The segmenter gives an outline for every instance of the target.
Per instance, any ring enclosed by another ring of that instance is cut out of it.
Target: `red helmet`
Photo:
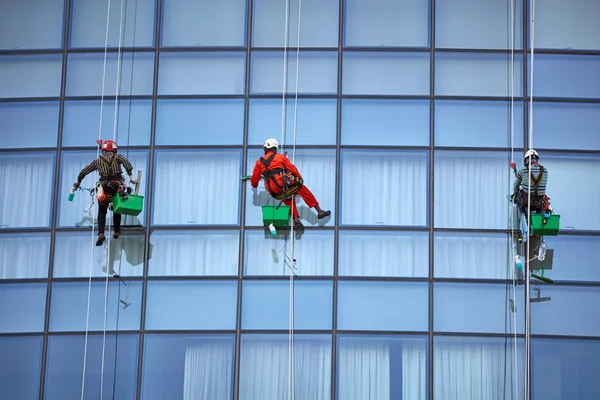
[[[111,140],[107,140],[102,143],[102,150],[105,151],[116,151],[117,149],[117,143],[114,141]]]

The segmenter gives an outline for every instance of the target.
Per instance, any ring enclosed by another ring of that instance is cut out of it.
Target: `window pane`
[[[174,399],[229,400],[233,399],[233,380],[235,335],[165,335],[145,334],[141,390],[141,398],[148,400],[155,400]]]
[[[356,282],[348,281],[346,282],[338,282],[338,329],[343,330],[403,331],[428,331],[428,284],[419,282]]]
[[[337,99],[310,99],[300,98],[297,103],[292,98],[286,101],[285,115],[286,119],[286,132],[288,137],[293,140],[294,127],[296,122],[296,145],[335,145],[337,135]],[[262,145],[268,136],[280,138],[282,129],[282,99],[256,99],[249,99],[248,145]]]
[[[104,59],[103,53],[70,53],[68,59],[66,86],[66,96],[98,96],[102,94]],[[119,94],[124,96],[131,95],[151,95],[153,90],[154,56],[153,52],[142,53],[138,52],[132,53],[121,53],[121,72],[119,80],[120,89]],[[106,59],[106,66],[104,82],[104,96],[115,96],[116,90],[117,68],[117,53],[108,53]],[[111,112],[110,109],[105,108],[103,112]]]
[[[507,198],[512,192],[512,188],[509,154],[505,152],[457,151],[436,151],[434,160],[435,170],[434,188],[435,200],[434,208],[435,216],[435,226],[441,228],[505,229],[507,228],[509,202]]]
[[[64,15],[64,0],[48,0],[44,1],[30,0],[3,0],[2,5],[2,22],[0,26],[0,50],[50,49],[62,48],[62,38]]]
[[[424,400],[428,398],[427,382],[428,378],[428,349],[426,337],[404,336],[391,336],[339,335],[337,350],[337,400],[354,399],[405,399]]]
[[[110,246],[95,246],[96,236],[91,239],[89,232],[56,232],[53,274],[55,278],[74,277],[89,277],[90,273],[89,263],[87,261],[90,257],[90,246],[92,253],[92,277],[106,277],[107,271],[111,275],[117,274],[122,277],[143,275],[144,261],[145,237],[143,233],[126,232],[122,233],[118,240],[110,240]]]
[[[4,397],[15,399],[36,399],[39,395],[39,391],[43,338],[36,336],[31,337],[26,336],[24,337],[4,337],[0,338],[0,369],[0,385]]]
[[[391,277],[427,277],[429,273],[429,236],[427,232],[371,231],[339,231],[339,276],[368,276]]]
[[[342,93],[346,95],[430,95],[430,66],[429,53],[400,53],[378,52],[344,52],[343,59]]]
[[[163,19],[161,45],[165,46],[186,47],[233,46],[245,46],[246,20],[246,0],[228,0],[215,2],[206,0],[197,1],[189,0],[176,0],[163,3],[162,18]]]
[[[546,103],[533,101],[533,114],[535,131],[543,134],[534,135],[537,148],[595,150],[600,150],[600,124],[598,124],[598,115],[600,115],[600,104],[570,103]]]
[[[339,0],[303,0],[301,7],[301,24],[300,47],[338,47],[339,18]],[[259,47],[284,47],[286,2],[271,0],[254,0],[253,5],[253,29],[252,46]],[[287,46],[298,47],[298,0],[289,1],[288,19],[289,29]]]
[[[291,394],[288,377],[290,370],[290,349],[288,335],[246,334],[241,334],[239,400],[272,399],[286,398]],[[295,334],[294,339],[294,399],[327,400],[331,398],[331,377],[332,345],[331,335],[317,335]]]
[[[524,379],[525,373],[524,358],[524,342],[521,338],[517,341],[516,356],[514,338],[476,337],[434,337],[434,365],[433,376],[434,398],[453,399],[498,399],[515,400],[524,398]]]
[[[559,0],[542,1],[535,9],[535,49],[547,48],[564,50],[565,49],[600,50],[600,26],[598,22],[600,18],[600,2],[585,0],[575,0],[565,3]]]
[[[534,86],[533,90],[534,96],[543,97],[584,98],[596,99],[600,99],[600,56],[596,55],[566,55],[536,54],[534,60]],[[528,57],[528,67],[528,71],[530,67],[530,57]],[[529,93],[529,82],[526,89]]]
[[[83,101],[74,100],[65,102],[64,111],[62,143],[63,147],[73,146],[78,147],[90,147],[95,146],[98,137],[101,101],[95,100],[87,100]],[[150,144],[152,105],[152,100],[148,99],[134,100],[120,100],[117,111],[117,128],[116,135],[120,146],[141,146]],[[101,137],[106,139],[114,136],[115,101],[105,99],[103,104]]]
[[[0,333],[33,332],[43,332],[45,319],[47,283],[12,283],[10,284],[0,284]]]
[[[157,90],[159,95],[232,95],[245,93],[245,52],[180,52],[178,53],[161,53]]]
[[[332,218],[335,218],[335,191],[336,181],[335,177],[336,165],[335,149],[298,149],[294,158],[290,144],[288,158],[297,167],[303,178],[305,186],[313,193],[323,210],[331,210],[332,216],[321,220],[317,220],[317,212],[313,209],[309,209],[301,198],[297,197],[297,206],[298,212],[305,226],[322,226],[328,224],[333,224]],[[262,205],[279,205],[279,200],[274,200],[264,189],[264,180],[261,180],[257,189],[253,189],[248,182],[247,190],[245,222],[246,226],[263,226],[262,213]],[[247,173],[251,175],[256,162],[265,153],[261,150],[253,150],[248,150],[247,167]]]
[[[136,397],[136,391],[139,339],[138,335],[123,334],[115,335],[108,334],[104,343],[105,347],[103,352],[103,335],[92,335],[88,336],[86,359],[85,388],[84,397],[91,398],[98,397],[100,392],[101,372],[104,364],[103,385],[103,398],[112,398],[114,392],[114,400],[124,400]],[[63,399],[80,398],[82,389],[82,373],[84,364],[85,336],[50,336],[48,340],[48,348],[44,398],[51,399]]]
[[[60,96],[61,92],[62,54],[26,55],[20,55],[12,54],[10,55],[0,55],[0,98],[56,97]]]
[[[153,244],[153,251],[149,266],[148,276],[219,276],[238,275],[239,239],[239,231],[202,231],[154,231],[151,235],[151,240]]]
[[[162,99],[157,101],[156,134],[155,145],[242,145],[244,128],[244,99]]]
[[[152,330],[212,330],[235,329],[236,325],[237,295],[237,281],[167,281],[163,282],[153,281],[147,283],[147,296],[145,329]],[[195,303],[198,307],[185,307]]]
[[[48,276],[48,272],[50,248],[50,233],[28,233],[18,234],[0,234],[0,279],[14,279],[45,278]]]
[[[224,224],[231,225],[239,223],[239,216],[241,157],[241,152],[237,150],[222,150],[184,151],[158,150],[155,154],[155,187],[169,189],[156,191],[153,200],[153,224],[160,225],[219,225]],[[202,195],[204,190],[210,190],[211,196]],[[197,188],[200,192],[195,191],[190,192],[189,188]]]
[[[450,233],[436,232],[434,248],[435,254],[435,277],[440,278],[492,279],[512,279],[511,265],[511,251],[509,245],[509,236],[505,234],[487,233],[462,233],[456,232]]]
[[[292,254],[289,230],[280,230],[277,238],[270,238],[270,234],[262,231],[246,230],[245,242],[244,275],[290,276],[290,263],[288,259]],[[334,254],[334,236],[332,231],[306,231],[302,236],[302,240],[295,240],[294,245],[294,257],[296,261],[296,276],[314,276],[333,275]],[[269,238],[265,238],[267,234]]]
[[[70,48],[104,48],[106,39],[106,32],[108,28],[108,47],[113,48],[117,47],[122,43],[122,47],[150,47],[154,45],[155,0],[123,2],[116,1],[110,2],[109,28],[107,25],[107,6],[105,2],[99,2],[92,0],[71,0]],[[121,34],[123,39],[119,40]]]
[[[286,93],[296,93],[296,81],[298,85],[297,90],[299,94],[337,94],[337,75],[338,67],[337,52],[307,51],[300,52],[299,63],[295,52],[289,51],[287,55],[287,86]],[[284,65],[282,52],[276,51],[253,51],[251,63],[251,94],[282,94]],[[298,66],[298,75],[295,74]]]
[[[491,54],[473,53],[436,53],[435,66],[435,95],[480,96],[492,97],[496,96],[511,97],[511,55],[495,53]],[[522,90],[522,56],[515,54],[513,80],[515,97],[521,96]]]
[[[511,49],[511,37],[514,35],[514,49],[522,49],[522,0],[515,0],[511,11],[511,2],[480,1],[474,0],[435,0],[435,32],[436,36],[435,43],[436,48],[488,49]],[[510,20],[513,11],[515,16],[514,22]],[[514,34],[511,33],[514,28]]]
[[[110,331],[119,330],[140,330],[140,324],[142,283],[138,281],[129,281],[125,283],[118,280],[110,280],[108,287],[108,299],[106,299],[106,281],[97,281],[92,283],[89,298],[89,331],[104,331],[105,300],[107,301],[106,312],[106,330]],[[54,332],[65,331],[86,331],[88,296],[88,282],[53,282],[52,289],[49,330]]]
[[[600,247],[600,237],[596,236],[561,235],[556,237],[550,236],[543,237],[548,249],[554,249],[553,256],[553,268],[546,273],[553,278],[551,279],[562,281],[575,281],[600,282],[600,268],[597,268],[597,251]]]
[[[49,194],[54,192],[54,175],[55,153],[19,153],[15,154],[0,154],[0,174],[3,178],[0,182],[0,191],[4,200],[0,204],[0,228],[50,227],[52,198]]]
[[[524,292],[522,284],[516,288],[516,300],[512,298],[513,293],[511,285],[503,284],[443,283],[434,283],[434,331],[439,332],[499,333],[513,333],[512,315],[509,302],[512,301],[516,308],[518,321],[517,333],[523,333]]]
[[[461,147],[523,147],[523,102],[514,102],[513,109],[512,134],[513,141],[511,146],[511,123],[510,118],[511,106],[510,102],[496,101],[436,100],[435,105],[435,146]]]
[[[92,223],[97,226],[97,217],[98,207],[97,202],[92,204],[92,197],[87,190],[77,191],[73,200],[68,202],[68,195],[81,170],[96,158],[96,151],[63,151],[61,162],[61,176],[57,200],[59,204],[58,217],[58,225],[64,227],[90,227]],[[142,169],[142,178],[140,184],[139,195],[146,197],[146,184],[148,173],[148,152],[141,150],[121,151],[128,159],[134,167],[133,174],[137,177],[137,170]],[[137,216],[122,215],[121,222],[121,227],[134,226],[142,226],[145,221],[145,209]],[[99,178],[98,172],[92,172],[85,177],[81,184],[81,188],[94,188]],[[108,227],[113,227],[112,211],[108,211],[107,215],[106,229],[108,233]],[[122,167],[123,174],[126,178],[126,171]]]
[[[595,318],[600,302],[600,289],[596,287],[560,287],[544,285],[539,291],[540,298],[551,297],[550,301],[532,304],[531,329],[532,334],[588,336],[600,336],[600,320]],[[537,298],[538,293],[532,289],[531,299]]]
[[[277,330],[289,329],[290,295],[290,284],[288,280],[270,281],[261,280],[261,281],[243,281],[242,312],[242,329]],[[294,329],[303,330],[332,330],[332,325],[333,290],[332,281],[294,281]]]
[[[600,342],[587,340],[545,339],[532,339],[532,398],[536,400],[573,398],[574,399],[594,399],[600,397],[600,390],[597,372],[600,367]]]
[[[0,103],[0,120],[3,121],[3,131],[5,132],[0,143],[0,148],[24,148],[57,147],[57,140],[60,102],[28,102]]]
[[[341,187],[342,199],[341,222],[347,225],[368,225],[427,226],[427,199],[428,153],[424,151],[387,151],[343,150],[341,163],[342,177],[342,183]],[[374,193],[377,198],[378,205],[373,207]],[[382,184],[385,184],[386,195],[382,195]],[[401,197],[403,203],[402,207],[398,207],[398,201]]]
[[[369,100],[357,99],[343,99],[342,104],[342,124],[341,145],[363,145],[428,146],[429,140],[430,100],[387,100],[373,99]]]
[[[345,21],[344,44],[348,46],[370,46],[379,47],[383,46],[396,47],[425,47],[429,45],[429,2],[417,0],[375,0],[367,2],[359,0],[345,0]]]

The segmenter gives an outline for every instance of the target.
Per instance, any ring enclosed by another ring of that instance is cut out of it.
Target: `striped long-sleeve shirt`
[[[523,166],[517,173],[516,179],[514,183],[514,191],[517,192],[521,188],[526,191],[530,191],[534,194],[537,183],[537,192],[539,196],[545,195],[548,176],[548,172],[545,167],[538,165],[534,165],[529,168],[527,166]]]
[[[121,166],[124,167],[128,175],[132,174],[133,169],[132,165],[127,158],[120,154],[116,153],[112,153],[107,155],[103,155],[99,158],[94,160],[84,168],[80,172],[77,179],[79,183],[90,173],[97,170],[101,176],[101,180],[105,180],[118,175],[122,180],[122,173]]]

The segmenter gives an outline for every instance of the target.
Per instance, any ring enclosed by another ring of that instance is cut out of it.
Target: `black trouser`
[[[104,234],[105,230],[106,222],[106,218],[108,207],[112,200],[113,196],[118,195],[117,193],[119,188],[119,182],[102,182],[102,187],[104,191],[105,200],[99,201],[98,216],[98,234]],[[120,231],[121,218],[121,214],[113,213],[113,223],[115,233]]]

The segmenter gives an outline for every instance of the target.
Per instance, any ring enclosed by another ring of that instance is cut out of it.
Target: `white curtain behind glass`
[[[232,398],[233,358],[233,348],[229,342],[213,342],[205,344],[188,346],[185,353],[184,385],[183,400],[229,400]]]
[[[427,157],[425,152],[353,151],[344,151],[342,161],[342,216],[341,220],[343,224],[367,225],[388,225],[425,226],[427,221]]]
[[[46,227],[50,226],[51,207],[53,195],[56,191],[54,187],[54,155],[47,153],[36,154],[31,152],[21,154],[12,154],[0,156],[0,197],[0,228],[37,227]]]
[[[156,156],[153,219],[154,224],[162,225],[209,224],[237,224],[239,220],[239,201],[241,169],[241,155],[239,151],[157,151]]]
[[[50,234],[43,234],[25,235],[17,234],[15,235],[0,235],[0,279],[15,279],[44,278],[48,276],[48,271],[50,247]]]

